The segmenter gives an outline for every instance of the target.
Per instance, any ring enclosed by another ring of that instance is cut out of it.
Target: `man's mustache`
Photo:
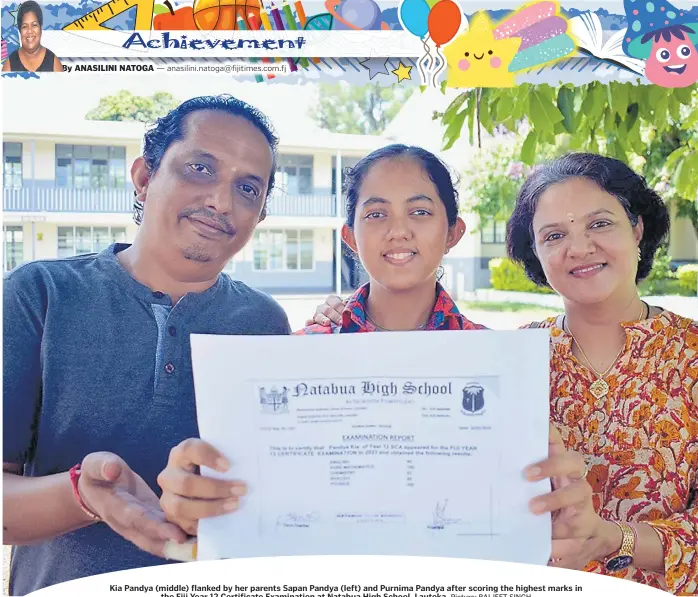
[[[227,234],[233,236],[236,232],[235,228],[223,217],[209,210],[198,208],[188,208],[180,212],[180,219],[186,217],[199,216],[213,220],[219,224]]]

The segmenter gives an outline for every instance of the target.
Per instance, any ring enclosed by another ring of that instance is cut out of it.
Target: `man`
[[[117,570],[164,563],[166,541],[181,542],[186,536],[180,527],[166,522],[155,492],[157,475],[166,465],[170,449],[186,438],[198,437],[189,338],[192,333],[229,334],[290,334],[284,311],[271,298],[221,273],[228,260],[243,248],[264,216],[266,201],[274,182],[277,140],[263,114],[232,96],[193,98],[172,111],[145,135],[144,154],[135,161],[130,172],[135,188],[136,221],[142,224],[133,245],[113,245],[99,254],[59,260],[33,262],[17,268],[6,277],[4,292],[4,543],[15,545],[12,562],[10,594],[22,595],[56,583]],[[241,484],[232,491],[231,500],[245,492]]]

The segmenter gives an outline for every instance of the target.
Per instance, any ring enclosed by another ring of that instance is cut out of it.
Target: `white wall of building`
[[[316,229],[314,233],[314,244],[315,260],[318,261],[332,262],[334,254],[333,247],[334,249],[332,230],[330,229]]]
[[[37,140],[35,143],[35,178],[39,180],[51,180],[55,179],[55,142],[47,140]],[[29,162],[23,162],[23,172],[26,168],[27,175],[23,175],[24,178],[31,177],[31,147],[28,147],[29,153]],[[23,153],[26,157],[26,150],[23,146]]]
[[[669,250],[669,254],[673,259],[681,261],[693,261],[698,260],[698,239],[694,228],[691,221],[687,218],[680,218],[672,217]]]
[[[142,149],[139,144],[127,144],[126,147],[126,160],[127,176],[127,180],[130,180],[130,170],[131,166],[136,159],[141,155]]]
[[[326,153],[322,153],[314,155],[313,179],[314,188],[331,189],[332,181],[332,154]]]
[[[35,259],[52,259],[57,257],[57,225],[53,223],[43,222],[38,222],[34,224],[36,236],[34,244],[36,251]],[[25,258],[31,259],[32,241],[31,234],[32,224],[25,224],[24,230],[25,238],[24,242]]]

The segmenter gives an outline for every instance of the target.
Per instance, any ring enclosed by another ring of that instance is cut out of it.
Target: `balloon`
[[[430,12],[430,8],[425,0],[403,0],[400,6],[399,14],[403,27],[419,38],[423,38],[428,32],[428,21]]]
[[[426,0],[427,3],[430,8],[434,8],[432,7],[440,0]]]
[[[439,0],[431,9],[428,16],[428,30],[432,40],[434,41],[437,47],[446,44],[452,40],[458,32],[460,28],[462,17],[461,8],[452,0]]]

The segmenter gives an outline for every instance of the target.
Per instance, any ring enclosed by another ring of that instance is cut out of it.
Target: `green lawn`
[[[464,311],[479,311],[506,312],[519,312],[538,313],[546,315],[550,315],[562,313],[563,309],[516,302],[500,302],[478,301],[460,301],[457,306]]]
[[[646,281],[640,284],[639,288],[641,296],[655,295],[664,296],[672,295],[692,297],[696,295],[696,288],[688,289],[683,287],[678,279],[666,279],[658,282],[650,283]]]

